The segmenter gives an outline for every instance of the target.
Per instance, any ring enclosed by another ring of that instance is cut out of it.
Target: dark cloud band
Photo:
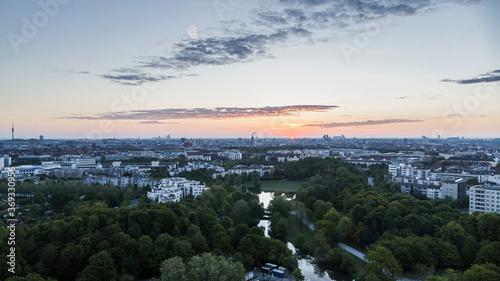
[[[370,120],[358,122],[343,122],[335,123],[337,122],[318,124],[308,124],[304,126],[307,127],[313,127],[328,128],[345,127],[362,126],[366,126],[381,125],[397,123],[405,123],[422,122],[422,120],[402,119],[384,119],[382,120]]]
[[[116,112],[112,112],[90,116],[81,116],[75,115],[67,117],[61,117],[57,119],[75,119],[98,120],[106,119],[109,120],[148,120],[140,123],[151,124],[157,124],[158,120],[195,119],[222,119],[245,118],[263,117],[284,116],[293,116],[297,115],[301,112],[323,112],[337,108],[339,106],[331,105],[292,105],[289,106],[246,107],[248,108],[230,107],[204,108],[175,108],[148,110],[140,110]]]
[[[267,2],[260,8],[253,11],[247,19],[237,20],[218,28],[224,36],[197,36],[197,40],[182,40],[172,45],[171,51],[164,56],[148,56],[140,57],[136,65],[115,70],[100,77],[125,85],[136,85],[147,82],[167,80],[173,77],[182,77],[175,73],[203,65],[227,65],[254,61],[260,59],[273,57],[272,50],[273,46],[285,46],[301,39],[306,39],[306,42],[323,41],[348,33],[363,32],[373,27],[373,24],[392,16],[409,16],[421,13],[445,3],[456,3],[465,4],[480,1],[476,0],[416,0],[412,1],[404,0],[338,0],[334,1],[324,0],[281,0],[271,3]],[[170,75],[149,74],[153,69],[162,71]]]
[[[495,82],[500,81],[500,69],[496,70],[482,74],[475,78],[467,79],[455,80],[447,79],[443,79],[442,82],[452,82],[460,84],[471,84],[489,82]]]

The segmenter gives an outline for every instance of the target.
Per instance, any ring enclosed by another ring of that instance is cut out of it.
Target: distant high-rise
[[[39,140],[44,140],[44,136],[42,135],[40,135],[39,138]]]
[[[12,122],[12,130],[11,128],[12,134],[12,140],[14,140],[14,126]]]

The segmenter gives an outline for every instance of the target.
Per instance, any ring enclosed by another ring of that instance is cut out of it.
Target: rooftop
[[[493,190],[500,191],[500,185],[478,185],[470,187],[473,188],[479,188],[489,190]]]

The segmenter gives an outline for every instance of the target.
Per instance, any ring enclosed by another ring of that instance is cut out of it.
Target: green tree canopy
[[[188,262],[183,262],[181,258],[175,257],[165,260],[161,267],[161,280],[165,281],[243,281],[245,278],[245,272],[241,263],[233,261],[224,257],[214,255],[210,253],[205,253],[198,256],[193,256]]]

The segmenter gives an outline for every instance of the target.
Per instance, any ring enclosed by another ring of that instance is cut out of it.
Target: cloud
[[[330,123],[314,124],[309,124],[303,125],[306,127],[315,127],[328,128],[345,127],[362,126],[366,126],[381,125],[397,123],[405,123],[422,122],[423,120],[401,119],[385,119],[381,120],[370,120],[358,122],[340,122],[338,123],[334,122]]]
[[[67,70],[55,70],[53,71],[60,72],[75,74],[90,74],[90,71],[83,71]]]
[[[155,120],[151,120],[153,121],[142,121],[137,123],[142,124],[151,124],[155,125],[160,124],[180,124],[177,122],[162,122]]]
[[[143,56],[138,59],[135,66],[118,69],[114,70],[110,73],[101,75],[102,78],[125,85],[137,85],[146,82],[167,80],[171,78],[182,77],[177,75],[171,75],[159,74],[159,72],[177,72],[190,69],[197,66],[208,65],[225,65],[249,62],[259,59],[273,57],[268,51],[269,46],[288,40],[291,37],[306,37],[311,33],[303,28],[292,27],[277,30],[269,34],[250,33],[233,36],[217,37],[218,36],[202,39],[177,42],[168,56]],[[156,70],[156,75],[150,72]]]
[[[154,82],[177,78],[181,76],[166,75],[158,73],[145,72],[140,69],[131,67],[125,67],[118,69],[114,69],[111,74],[105,74],[100,76],[113,82],[124,85],[130,85],[132,86],[139,85],[146,82]]]
[[[190,25],[192,26],[187,30],[188,35],[194,40],[198,40],[197,29],[194,25]]]
[[[153,82],[176,78],[175,76],[156,75],[154,75],[142,73],[140,74],[127,74],[119,75],[121,74],[115,75],[101,75],[102,78],[108,79],[112,81],[113,82],[118,83],[124,85],[139,85],[145,82]]]
[[[349,34],[364,32],[372,28],[381,21],[392,16],[409,16],[421,13],[448,3],[455,3],[464,4],[478,2],[477,0],[417,0],[413,1],[401,0],[340,0],[336,1],[320,0],[281,0],[277,1],[263,1],[260,7],[254,10],[245,18],[220,23],[220,26],[204,29],[204,39],[198,37],[199,30],[192,26],[188,33],[188,38],[173,43],[165,55],[154,55],[138,57],[134,65],[125,67],[129,72],[112,71],[99,76],[111,81],[125,85],[136,85],[147,82],[166,80],[173,77],[182,77],[176,73],[204,65],[215,66],[251,62],[262,59],[275,57],[272,49],[277,46],[283,47],[299,43],[323,42]],[[208,30],[214,31],[209,35]],[[151,72],[156,69],[156,73]]]
[[[500,69],[496,70],[482,74],[477,77],[469,79],[454,80],[450,79],[444,79],[440,81],[442,82],[452,82],[460,84],[470,84],[488,82],[495,82],[500,81]]]
[[[421,96],[429,100],[437,100],[443,98],[444,95],[442,94],[431,94],[433,95],[427,94],[425,94]]]
[[[244,118],[266,117],[285,116],[295,116],[302,112],[325,112],[336,108],[339,106],[331,105],[293,105],[289,106],[245,107],[247,108],[232,107],[202,108],[174,108],[147,110],[135,110],[116,112],[111,112],[89,116],[84,116],[75,114],[65,117],[60,117],[57,119],[75,119],[98,120],[104,119],[113,120],[148,120],[150,123],[145,124],[156,124],[157,120],[186,119],[221,119]]]

